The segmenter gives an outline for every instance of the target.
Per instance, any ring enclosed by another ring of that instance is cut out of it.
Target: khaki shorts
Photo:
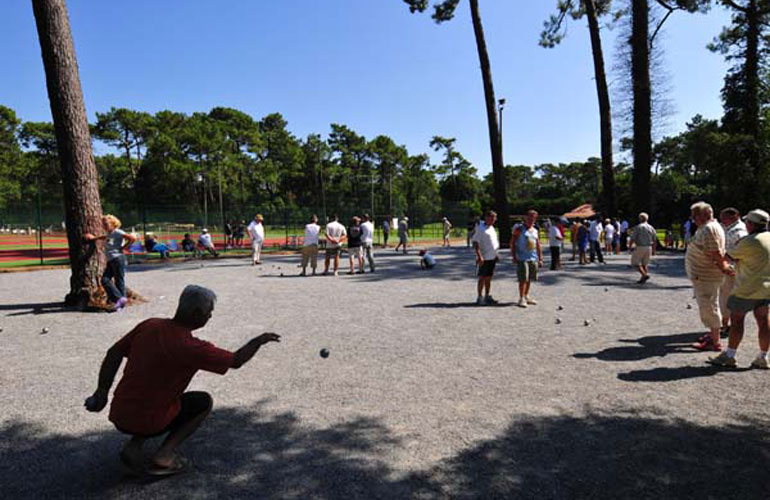
[[[634,250],[631,258],[631,262],[632,266],[636,267],[641,266],[648,266],[651,259],[652,253],[652,246],[637,246]]]
[[[537,281],[538,277],[538,263],[533,261],[518,261],[517,266],[517,273],[518,281],[523,283],[524,282]]]
[[[339,246],[331,247],[327,247],[325,250],[326,255],[334,257],[340,254],[341,249]]]

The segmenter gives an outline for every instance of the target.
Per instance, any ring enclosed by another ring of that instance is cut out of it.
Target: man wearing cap
[[[638,284],[643,284],[650,279],[648,269],[651,258],[656,252],[657,234],[655,229],[648,223],[649,215],[643,212],[639,214],[639,223],[633,230],[630,240],[630,244],[633,249],[631,260],[631,265],[637,269],[641,275]]]
[[[756,209],[749,212],[745,219],[748,235],[739,241],[735,248],[729,252],[729,256],[735,263],[736,269],[732,270],[728,258],[723,258],[720,263],[724,273],[736,273],[736,282],[727,303],[731,316],[728,347],[716,357],[709,358],[708,362],[714,365],[724,367],[733,367],[737,365],[735,356],[743,336],[746,313],[753,312],[758,327],[759,354],[750,365],[754,368],[769,369],[768,352],[770,348],[770,317],[768,312],[770,304],[770,233],[768,229],[769,214],[763,210]]]
[[[252,266],[261,264],[260,255],[261,257],[261,251],[264,241],[264,234],[263,217],[261,214],[257,214],[254,219],[247,228],[247,231],[251,239],[252,253]]]
[[[721,313],[719,307],[719,289],[724,277],[722,266],[722,262],[725,251],[725,235],[721,225],[714,219],[712,206],[707,203],[703,202],[697,202],[691,206],[692,217],[698,228],[687,247],[685,262],[687,275],[692,282],[699,311],[701,321],[709,330],[707,334],[702,336],[695,346],[698,350],[709,351],[721,351],[721,346],[719,333],[722,322]]]
[[[748,234],[746,226],[740,217],[740,212],[735,208],[730,207],[723,209],[720,213],[720,222],[725,232],[726,244],[726,251],[729,257],[730,252],[735,250],[739,241]],[[720,331],[720,336],[724,338],[728,336],[729,330],[730,312],[727,306],[727,301],[735,284],[735,276],[731,274],[726,274],[719,292],[719,299],[720,309],[722,316],[722,327]]]

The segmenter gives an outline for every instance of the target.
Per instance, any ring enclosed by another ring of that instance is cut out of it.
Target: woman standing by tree
[[[134,236],[121,230],[121,221],[113,215],[106,215],[101,218],[104,234],[97,236],[87,232],[83,238],[88,242],[93,242],[97,240],[105,240],[105,252],[107,263],[101,281],[110,302],[114,304],[114,310],[119,312],[127,303],[125,281],[125,264],[123,250],[126,244],[131,245],[137,240]]]

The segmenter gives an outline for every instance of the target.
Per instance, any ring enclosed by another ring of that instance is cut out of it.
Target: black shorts
[[[490,260],[484,260],[482,264],[478,267],[478,277],[491,277],[494,275],[494,271],[498,258]]]
[[[148,438],[152,438],[176,431],[183,426],[200,415],[211,410],[213,403],[211,396],[208,393],[200,391],[192,391],[181,394],[181,407],[179,412],[175,418],[165,427],[160,431],[150,434],[139,434],[122,429],[116,425],[117,430],[130,435]]]

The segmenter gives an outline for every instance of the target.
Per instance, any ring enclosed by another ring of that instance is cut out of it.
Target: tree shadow
[[[302,424],[293,412],[266,416],[263,402],[246,409],[231,408],[215,409],[198,433],[182,446],[181,451],[194,462],[193,470],[179,476],[148,483],[128,475],[118,461],[118,453],[125,437],[116,431],[95,432],[79,435],[47,434],[41,426],[17,421],[6,422],[0,428],[0,480],[4,498],[96,498],[125,497],[148,498],[158,497],[185,498],[386,498],[392,493],[405,499],[407,485],[387,481],[391,471],[382,458],[385,449],[399,443],[378,419],[360,418],[319,429]],[[159,445],[153,440],[147,448]]]
[[[620,339],[618,342],[639,344],[634,346],[612,347],[593,353],[577,353],[572,356],[579,359],[595,358],[604,361],[614,362],[637,361],[655,357],[661,357],[677,353],[693,353],[698,351],[692,346],[701,332],[654,336],[647,336],[636,339]]]
[[[290,412],[267,416],[262,402],[246,409],[228,408],[215,410],[201,430],[180,450],[196,464],[189,473],[147,484],[126,475],[116,457],[124,436],[113,430],[74,435],[50,434],[38,425],[13,420],[0,424],[0,480],[5,498],[238,498],[397,499],[424,498],[493,499],[502,498],[547,499],[590,498],[764,498],[770,481],[766,471],[770,465],[770,454],[765,452],[769,423],[741,418],[742,424],[706,428],[685,421],[643,417],[631,414],[539,417],[517,416],[500,436],[476,444],[424,470],[398,474],[385,460],[400,443],[378,419],[359,418],[322,428],[312,428]]]
[[[501,436],[478,444],[422,474],[430,486],[415,493],[415,497],[471,499],[565,499],[582,498],[603,499],[766,498],[770,480],[766,472],[770,464],[770,454],[766,453],[768,423],[747,421],[744,425],[703,427],[681,420],[668,420],[635,416],[611,416],[590,415],[581,418],[566,416],[516,418]]]
[[[0,311],[17,311],[5,315],[8,317],[17,316],[72,312],[81,312],[73,308],[67,307],[63,301],[57,302],[30,303],[12,304],[0,304]]]

